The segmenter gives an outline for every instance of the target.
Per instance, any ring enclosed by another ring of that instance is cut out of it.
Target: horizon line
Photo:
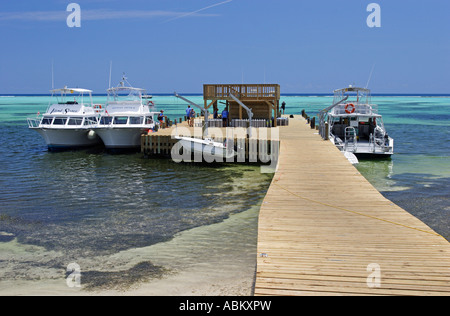
[[[371,96],[450,96],[450,92],[448,93],[399,93],[393,92],[395,93],[389,92],[391,93],[371,93]],[[316,95],[325,96],[332,96],[335,94],[329,92],[325,93],[321,92],[301,92],[303,93],[297,92],[291,93],[281,93],[280,96],[318,96]],[[0,96],[4,97],[13,96],[51,96],[51,93],[0,93]],[[155,96],[169,96],[175,94],[172,92],[156,92],[154,93],[150,93],[150,95]],[[201,96],[204,93],[200,92],[181,92],[180,94]],[[92,93],[92,96],[107,96],[107,93]]]

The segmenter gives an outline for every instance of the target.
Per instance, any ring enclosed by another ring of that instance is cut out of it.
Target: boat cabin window
[[[97,124],[97,118],[95,117],[87,117],[85,120],[84,125],[92,125]]]
[[[68,125],[82,125],[83,119],[84,118],[69,118]]]
[[[140,125],[143,124],[144,120],[144,117],[130,117],[129,125],[130,124]]]
[[[128,117],[114,117],[114,124],[121,125],[127,124],[128,120]]]
[[[70,105],[74,104],[78,104],[78,102],[74,100],[74,101],[59,102],[57,103],[60,104],[66,104]]]
[[[41,120],[41,124],[46,125],[51,125],[53,118],[54,117],[43,117],[42,122]]]
[[[368,124],[369,122],[369,117],[359,117],[359,123],[365,125],[363,124]]]
[[[65,125],[67,121],[67,118],[60,118],[56,117],[54,120],[53,125]]]
[[[101,117],[100,121],[100,125],[107,125],[111,124],[112,120],[112,117]]]
[[[145,119],[145,124],[152,124],[153,122],[153,117],[151,116],[147,116]]]

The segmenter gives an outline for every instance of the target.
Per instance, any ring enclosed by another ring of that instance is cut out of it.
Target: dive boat
[[[139,150],[141,143],[141,135],[148,132],[150,129],[154,129],[158,123],[154,116],[158,114],[152,101],[143,98],[146,94],[144,89],[134,88],[128,83],[127,79],[124,75],[118,86],[107,90],[108,95],[104,113],[101,116],[94,130],[102,140],[107,150],[111,151],[134,150]]]
[[[97,117],[102,105],[94,105],[92,101],[92,91],[87,89],[71,88],[63,87],[65,88],[51,90],[52,96],[50,103],[46,111],[43,115],[38,114],[37,118],[27,118],[29,128],[38,132],[44,139],[50,151],[54,151],[70,149],[77,149],[101,144],[101,141],[97,134],[93,131],[93,127],[97,124]]]
[[[319,118],[320,122],[319,127],[321,136],[327,135],[330,141],[339,149],[343,152],[353,153],[357,158],[386,158],[391,156],[394,152],[394,141],[388,134],[386,130],[381,116],[378,112],[377,105],[371,103],[371,93],[369,89],[350,86],[348,88],[340,89],[334,91],[334,100],[332,105],[319,113]]]

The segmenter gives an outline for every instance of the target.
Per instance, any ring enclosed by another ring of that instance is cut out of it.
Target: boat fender
[[[95,139],[96,135],[95,131],[91,130],[88,132],[88,138],[91,140]]]
[[[355,108],[354,104],[349,103],[349,105],[348,103],[345,107],[345,112],[349,114],[351,114],[355,112]],[[352,107],[351,108],[351,109],[348,108]]]

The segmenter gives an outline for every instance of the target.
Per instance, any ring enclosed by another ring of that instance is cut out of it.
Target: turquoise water
[[[0,191],[0,282],[33,282],[45,280],[59,280],[70,262],[80,263],[84,277],[83,284],[92,289],[114,288],[118,285],[168,276],[201,267],[198,271],[222,269],[221,265],[235,268],[227,273],[250,279],[254,273],[258,208],[271,181],[271,174],[261,174],[258,166],[234,165],[213,166],[177,164],[169,160],[145,159],[140,154],[108,155],[102,149],[57,153],[48,152],[44,142],[38,134],[28,129],[26,119],[46,110],[50,98],[46,96],[0,97]],[[378,104],[388,132],[395,140],[395,154],[390,160],[376,161],[366,160],[360,162],[358,169],[383,194],[422,220],[450,240],[450,158],[450,97],[373,97],[373,102]],[[281,101],[286,101],[286,114],[300,114],[303,108],[311,116],[332,103],[332,96],[282,96]],[[156,96],[152,101],[172,119],[184,117],[186,104],[173,96]],[[228,227],[219,240],[217,232],[226,218],[234,219],[232,230]],[[194,240],[188,239],[184,233],[201,227],[201,235]],[[203,96],[188,96],[194,103],[203,104]],[[95,96],[94,103],[104,103],[107,97]]]
[[[0,162],[3,166],[0,171],[0,282],[22,281],[52,280],[60,278],[69,263],[75,262],[82,267],[84,286],[95,289],[103,289],[105,275],[115,270],[119,277],[114,277],[115,283],[107,283],[111,288],[140,278],[135,275],[155,278],[180,272],[207,261],[203,255],[190,258],[191,251],[199,245],[187,244],[178,238],[176,243],[189,248],[177,249],[170,260],[166,260],[166,255],[157,254],[137,262],[130,258],[126,263],[114,257],[135,249],[143,249],[172,241],[181,233],[197,227],[209,227],[235,214],[251,211],[222,241],[228,255],[236,260],[251,260],[248,266],[254,268],[256,248],[256,217],[255,206],[260,204],[271,181],[271,174],[261,174],[258,166],[233,165],[223,166],[177,164],[167,159],[144,159],[141,154],[109,155],[101,149],[55,153],[48,152],[44,140],[35,132],[28,129],[26,118],[45,111],[50,97],[0,97]],[[172,97],[159,97],[155,99],[168,115],[184,113],[184,105],[175,103]],[[211,249],[213,238],[205,232],[197,242],[203,246],[203,253],[215,253],[216,249]],[[252,246],[245,251],[235,244],[248,245],[250,239]],[[106,97],[95,97],[94,102],[104,102]],[[131,268],[128,262],[135,262]]]

